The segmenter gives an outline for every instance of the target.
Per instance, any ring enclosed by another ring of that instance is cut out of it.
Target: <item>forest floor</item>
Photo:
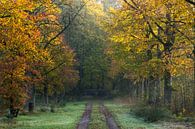
[[[11,122],[7,121],[5,117],[0,117],[0,129],[195,129],[195,127],[189,123],[158,121],[160,122],[150,123],[146,122],[142,119],[137,117],[130,113],[131,107],[127,104],[111,101],[105,101],[104,103],[101,101],[93,101],[93,103],[89,102],[87,105],[87,102],[71,102],[66,104],[65,106],[56,108],[56,111],[52,113],[52,112],[39,109],[38,112],[31,114],[21,114],[15,119]]]

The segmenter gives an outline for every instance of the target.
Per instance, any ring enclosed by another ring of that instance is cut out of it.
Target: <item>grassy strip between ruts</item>
[[[65,107],[57,108],[55,113],[47,112],[39,112],[34,114],[28,115],[19,115],[19,117],[15,119],[14,119],[12,123],[8,125],[8,123],[2,120],[0,122],[0,129],[75,129],[82,115],[85,108],[85,102],[77,102],[73,103],[67,103],[67,105]]]
[[[106,101],[105,105],[113,115],[117,123],[120,127],[122,129],[161,129],[158,124],[152,123],[148,123],[143,120],[143,119],[136,117],[130,113],[130,107],[127,105],[113,103],[107,102]]]
[[[100,104],[96,103],[94,103],[93,106],[93,108],[90,121],[89,125],[89,129],[108,129],[106,122],[106,120],[104,116],[100,111]]]

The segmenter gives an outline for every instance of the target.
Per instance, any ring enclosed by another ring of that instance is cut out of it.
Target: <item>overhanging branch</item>
[[[86,1],[80,8],[76,14],[75,14],[71,20],[72,21],[69,21],[67,25],[57,34],[52,38],[45,44],[44,49],[46,49],[49,45],[49,44],[63,33],[73,22],[79,14],[82,9],[84,8],[87,3]]]
[[[123,0],[129,7],[134,9],[137,10],[137,8],[131,4],[126,0]]]
[[[158,41],[164,45],[165,44],[163,40],[158,36],[155,34],[149,22],[147,21],[148,26],[151,33]]]
[[[195,5],[195,2],[192,0],[186,0],[186,2],[191,3],[189,4]]]
[[[44,75],[46,75],[55,70],[58,69],[58,68],[66,63],[64,60],[63,62],[62,62],[53,68],[47,71]]]
[[[4,16],[0,16],[0,18],[7,18],[12,16],[10,15],[2,15]]]

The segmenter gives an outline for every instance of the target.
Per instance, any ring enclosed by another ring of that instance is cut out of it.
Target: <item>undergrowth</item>
[[[168,119],[171,118],[172,114],[171,111],[164,107],[160,107],[147,105],[138,105],[133,108],[132,109],[132,113],[139,117],[141,117],[146,121],[150,122],[154,122],[160,120]]]

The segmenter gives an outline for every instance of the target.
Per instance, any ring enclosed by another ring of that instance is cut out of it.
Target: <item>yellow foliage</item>
[[[165,69],[168,69],[174,76],[182,74],[192,68],[193,60],[187,57],[192,53],[193,49],[193,34],[192,27],[193,23],[194,15],[192,7],[186,1],[182,0],[151,0],[139,1],[135,0],[134,2],[128,1],[131,6],[120,0],[121,7],[115,8],[110,8],[109,13],[110,17],[104,24],[107,31],[109,35],[110,41],[113,42],[113,50],[112,54],[116,56],[114,58],[120,56],[123,60],[125,62],[124,67],[126,67],[126,73],[136,77],[143,76],[140,78],[144,78],[148,76],[162,76]],[[171,37],[175,39],[174,41],[169,49],[169,54],[167,54],[167,50],[166,45],[168,46],[170,40],[169,33],[173,32],[175,34]],[[147,51],[151,49],[152,55],[152,59],[148,59]],[[160,51],[161,56],[157,58],[157,53]],[[169,14],[171,19],[167,19]]]

